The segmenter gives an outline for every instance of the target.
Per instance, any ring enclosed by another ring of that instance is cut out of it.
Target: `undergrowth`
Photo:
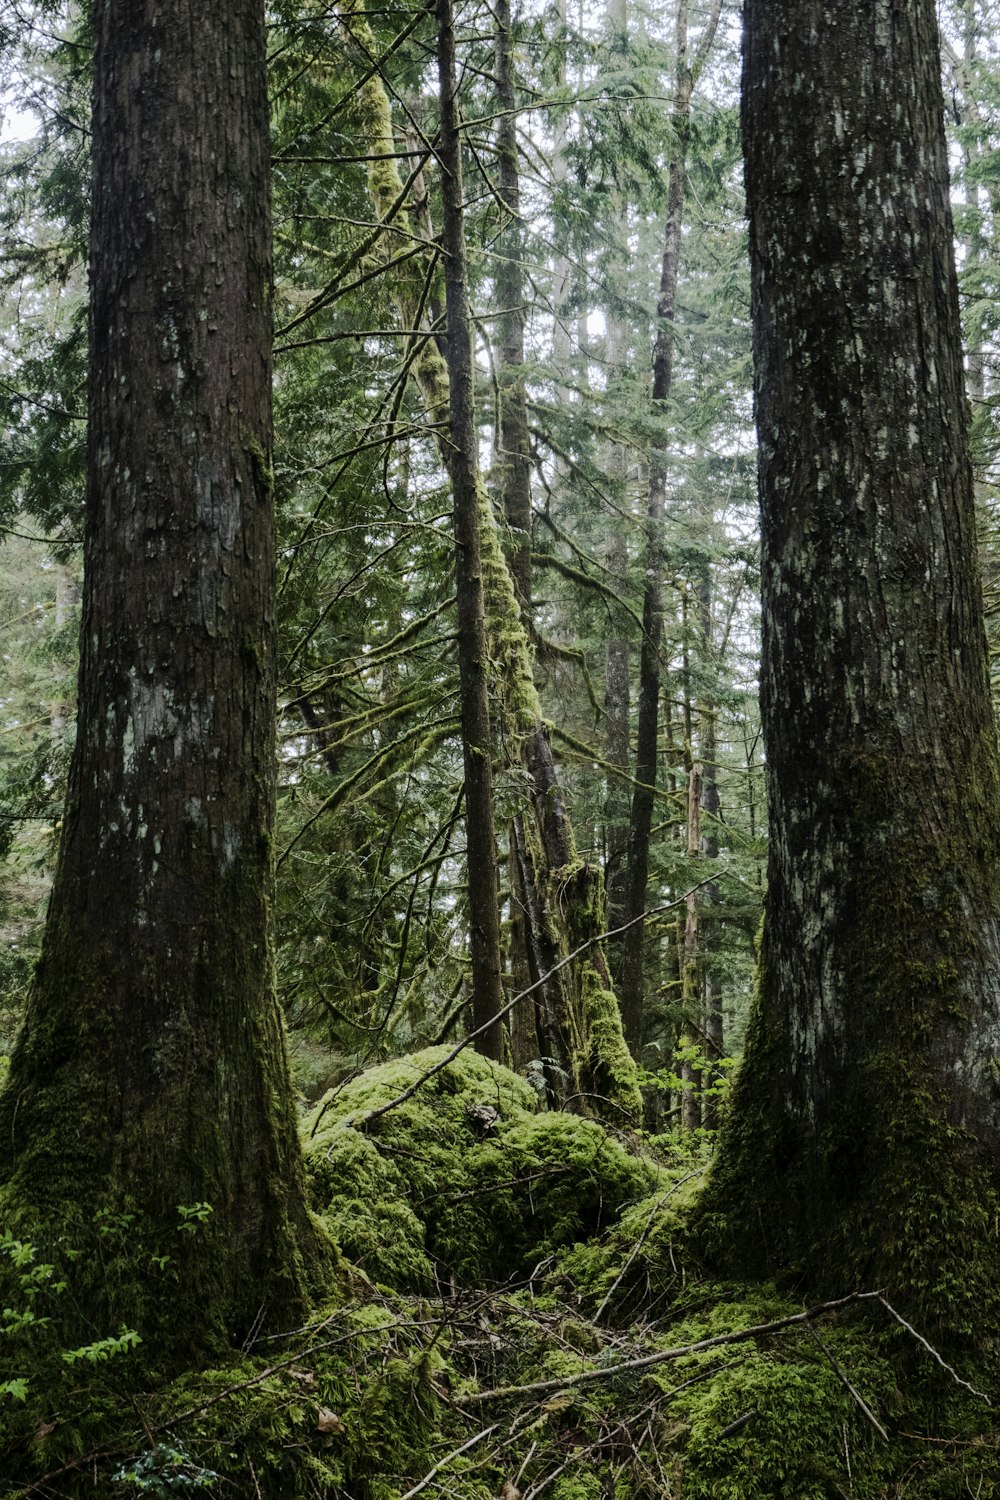
[[[275,1500],[655,1500],[943,1500],[1000,1495],[1000,1446],[990,1408],[937,1363],[873,1298],[802,1316],[802,1304],[772,1287],[709,1283],[701,1277],[685,1234],[685,1215],[698,1190],[699,1153],[679,1139],[616,1138],[603,1127],[571,1116],[534,1114],[531,1091],[508,1072],[469,1055],[443,1069],[401,1105],[373,1116],[444,1055],[433,1051],[368,1072],[320,1104],[305,1125],[317,1207],[344,1254],[338,1297],[300,1329],[258,1341],[225,1364],[148,1389],[143,1350],[112,1330],[105,1351],[61,1347],[59,1307],[72,1293],[72,1261],[63,1248],[24,1247],[0,1257],[2,1381],[23,1380],[24,1387],[0,1395],[0,1497],[232,1495]]]

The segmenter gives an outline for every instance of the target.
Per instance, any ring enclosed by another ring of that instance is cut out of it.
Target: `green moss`
[[[844,1041],[839,1060],[819,1059],[806,1089],[790,1055],[789,997],[780,993],[782,968],[766,929],[746,1047],[698,1226],[706,1254],[716,1266],[747,1275],[784,1274],[825,1293],[851,1286],[883,1287],[912,1321],[971,1368],[993,1369],[1000,1316],[1000,1199],[996,1175],[996,1107],[985,1058],[977,1080],[973,1047],[965,1043],[965,1064],[956,1064],[962,1033],[976,1034],[977,989],[989,993],[993,960],[989,936],[1000,906],[995,740],[992,730],[984,744],[964,745],[935,791],[934,831],[930,836],[922,775],[899,757],[845,750],[841,770],[845,827],[854,828],[844,918],[836,933],[836,961],[843,975],[833,1002],[844,1010]]]
[[[417,1290],[433,1288],[433,1265],[424,1250],[425,1228],[406,1201],[406,1186],[398,1170],[380,1154],[376,1145],[351,1128],[330,1132],[324,1150],[311,1155],[314,1194],[325,1206],[323,1221],[334,1242],[354,1265],[393,1287]]]
[[[611,1222],[626,1203],[647,1193],[656,1172],[624,1149],[595,1122],[564,1114],[534,1115],[534,1091],[516,1075],[468,1050],[421,1087],[411,1099],[365,1126],[366,1113],[400,1094],[448,1052],[440,1047],[372,1070],[322,1102],[306,1129],[308,1159],[323,1220],[345,1254],[375,1280],[398,1288],[425,1289],[434,1286],[433,1269],[468,1286],[495,1284],[525,1274],[544,1255],[593,1234]]]
[[[575,1245],[561,1255],[554,1274],[572,1293],[591,1316],[600,1306],[605,1324],[627,1323],[650,1306],[669,1307],[696,1265],[689,1256],[687,1219],[699,1193],[707,1162],[688,1154],[688,1141],[678,1140],[675,1160],[659,1166],[657,1184],[648,1195],[628,1206],[603,1236]]]
[[[7,1159],[0,1195],[0,1224],[54,1253],[61,1245],[76,1252],[75,1297],[62,1316],[68,1342],[83,1345],[98,1327],[103,1337],[124,1324],[143,1334],[143,1354],[178,1368],[225,1352],[234,1331],[252,1326],[265,1300],[274,1319],[304,1318],[310,1295],[332,1285],[333,1246],[308,1212],[280,1019],[276,1004],[256,972],[227,976],[227,988],[208,997],[203,975],[177,975],[170,998],[174,1023],[164,1029],[154,1086],[140,1094],[118,1037],[121,1005],[136,981],[126,973],[131,956],[88,951],[71,921],[58,915],[48,922],[43,959],[0,1102]],[[209,1202],[213,1215],[194,1233],[179,1232],[179,1206]],[[220,1017],[241,1016],[240,1050],[225,1051],[231,1039]],[[249,881],[234,893],[259,914],[259,890]],[[240,1095],[242,1130],[233,1129],[234,1113],[219,1104]],[[110,1236],[107,1225],[129,1226]]]
[[[636,1065],[624,1037],[617,997],[604,984],[592,962],[581,964],[580,997],[586,1050],[577,1062],[578,1075],[595,1094],[604,1096],[626,1121],[635,1121],[642,1117],[642,1101]]]
[[[494,1500],[515,1475],[523,1494],[536,1486],[573,1500],[936,1500],[1000,1494],[999,1444],[986,1411],[925,1358],[919,1380],[900,1361],[897,1341],[878,1320],[844,1314],[815,1323],[829,1356],[807,1327],[798,1327],[573,1385],[578,1376],[799,1313],[799,1305],[771,1287],[700,1283],[676,1247],[683,1238],[685,1171],[679,1158],[646,1199],[609,1215],[609,1205],[636,1186],[637,1165],[595,1121],[530,1115],[514,1102],[521,1086],[474,1057],[468,1070],[445,1082],[436,1116],[451,1133],[454,1158],[462,1159],[459,1107],[476,1100],[488,1076],[505,1102],[494,1136],[470,1145],[465,1204],[481,1215],[486,1200],[503,1207],[490,1251],[497,1260],[552,1256],[552,1271],[536,1270],[530,1288],[507,1292],[440,1281],[426,1297],[397,1297],[356,1278],[350,1303],[321,1308],[307,1324],[203,1370],[151,1388],[127,1359],[72,1368],[61,1361],[55,1320],[41,1329],[56,1359],[47,1366],[36,1349],[33,1368],[40,1379],[24,1403],[0,1402],[0,1472],[20,1477],[0,1494],[21,1499],[32,1480],[50,1495],[139,1494],[114,1478],[137,1465],[167,1493],[176,1493],[186,1472],[214,1474],[217,1491],[274,1500],[397,1500],[441,1463],[436,1490],[454,1500]],[[345,1168],[374,1190],[394,1194],[407,1188],[404,1158],[376,1164],[377,1143],[346,1123],[346,1113],[334,1133],[350,1142]],[[469,1395],[544,1379],[571,1382],[559,1389],[466,1406]],[[356,1081],[355,1104],[376,1105],[399,1084],[390,1067]],[[632,1279],[628,1305],[616,1300],[599,1321],[593,1315],[611,1283]],[[458,1217],[438,1226],[441,1235],[489,1234],[485,1221]],[[61,1295],[42,1274],[37,1310],[57,1310]],[[417,1176],[429,1165],[415,1149],[410,1165]],[[684,1276],[666,1284],[667,1262]],[[876,1432],[859,1396],[887,1435]]]
[[[876,1431],[822,1349],[807,1331],[793,1330],[764,1342],[707,1351],[663,1367],[654,1378],[661,1389],[677,1392],[670,1404],[674,1474],[683,1481],[684,1500],[825,1500],[840,1493],[863,1497],[881,1497],[898,1455]],[[818,1324],[823,1342],[878,1420],[891,1425],[900,1407],[895,1371],[862,1326]],[[800,1309],[765,1287],[751,1294],[740,1288],[717,1288],[709,1311],[671,1326],[668,1344],[675,1347],[796,1314]]]

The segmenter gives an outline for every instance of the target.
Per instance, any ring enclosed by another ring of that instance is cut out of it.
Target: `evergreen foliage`
[[[470,1030],[467,879],[443,350],[442,194],[433,17],[427,10],[282,0],[268,8],[274,202],[279,691],[277,960],[316,1220],[338,1249],[307,1322],[168,1380],[157,1348],[124,1322],[96,1322],[79,1289],[96,1262],[111,1287],[174,1287],[177,1326],[191,1315],[183,1291],[185,1257],[216,1232],[213,1204],[177,1204],[177,1222],[154,1232],[127,1203],[84,1203],[59,1235],[0,1198],[0,1497],[228,1493],[285,1500],[535,1500],[947,1500],[1000,1494],[1000,1438],[985,1403],[874,1302],[635,1369],[635,1361],[801,1314],[806,1284],[708,1281],[699,1257],[732,1255],[724,1213],[705,1218],[702,1184],[747,1023],[767,840],[757,687],[760,588],[750,386],[749,287],[735,88],[739,69],[735,7],[729,6],[692,106],[671,402],[656,411],[649,395],[672,122],[673,14],[657,8],[627,21],[548,5],[516,8],[511,23],[521,206],[516,223],[501,192],[494,10],[478,2],[459,13],[469,297],[475,329],[486,585],[501,602],[489,652],[498,828],[530,810],[532,789],[517,742],[531,722],[544,724],[573,821],[573,857],[548,883],[560,943],[584,940],[571,909],[575,894],[603,927],[599,874],[614,894],[615,840],[635,783],[631,746],[621,763],[608,750],[608,640],[624,643],[633,738],[644,581],[641,515],[650,461],[667,467],[660,723],[648,905],[642,1067],[622,1048],[613,973],[585,959],[575,997],[581,1026],[564,1060],[510,1032],[515,1073],[466,1051],[387,1112]],[[89,14],[46,1],[0,18],[2,85],[36,113],[34,138],[0,145],[0,657],[0,1081],[37,956],[72,740],[85,453]],[[998,46],[994,0],[944,0],[955,209],[994,684],[1000,679],[997,540]],[[936,1218],[978,1276],[995,1215],[921,1175],[894,1203],[899,1235],[881,1251],[922,1289],[930,1341],[980,1333],[986,1303],[914,1250],[908,1227]],[[506,562],[522,539],[503,522],[500,405],[515,377],[524,384],[532,463],[532,599],[517,617]],[[513,374],[500,361],[502,261],[514,243],[524,286],[525,359]],[[498,840],[509,995],[528,987],[515,860]],[[744,1074],[741,1149],[762,1173],[779,1151]],[[719,795],[691,841],[692,792],[708,758]],[[541,1110],[547,1073],[579,1107],[608,1118]],[[840,1280],[856,1245],[828,1246],[833,1291],[876,1291]],[[884,1198],[872,1191],[864,1232],[882,1243]],[[897,1013],[896,973],[908,955],[889,953],[883,992]],[[698,951],[684,951],[691,888],[697,887]],[[883,870],[870,896],[899,878],[915,902],[916,872]],[[905,1157],[914,1129],[905,1118],[886,1127]],[[757,1178],[742,1172],[725,1196],[748,1201]],[[711,1029],[710,995],[722,995],[723,1043]],[[651,1136],[635,1130],[637,1076]],[[691,3],[694,36],[711,7]],[[605,1099],[580,1099],[598,1077]]]

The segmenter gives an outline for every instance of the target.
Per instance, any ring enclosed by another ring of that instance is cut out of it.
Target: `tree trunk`
[[[666,453],[660,450],[651,457],[648,495],[643,608],[643,635],[640,658],[635,779],[630,821],[625,919],[633,923],[625,936],[622,959],[621,1008],[626,1039],[634,1057],[641,1057],[645,977],[645,923],[638,919],[645,908],[649,861],[649,845],[656,791],[660,660],[662,628],[663,542],[667,487]],[[658,306],[658,328],[653,357],[652,402],[664,422],[672,386],[675,320],[686,187],[686,152],[693,88],[714,40],[720,13],[720,3],[715,3],[703,29],[693,64],[688,63],[688,0],[676,0],[676,59],[673,118],[674,146],[668,169],[668,204]]]
[[[488,495],[481,481],[478,486],[480,548],[489,654],[494,664],[493,688],[499,734],[505,758],[524,767],[529,782],[532,816],[521,819],[522,877],[536,948],[539,977],[584,942],[590,945],[577,961],[551,976],[542,989],[537,1007],[550,1102],[562,1103],[573,1097],[600,1111],[608,1106],[617,1119],[641,1108],[634,1065],[622,1038],[619,1013],[597,936],[602,932],[604,905],[599,873],[579,858],[535,687],[531,653]],[[366,148],[370,151],[369,183],[378,219],[409,229],[402,181],[392,156],[395,146],[388,97],[379,75],[367,76],[358,93]],[[439,414],[450,402],[448,370],[432,341],[424,340],[412,366],[428,409]],[[416,271],[393,286],[403,326],[415,327],[422,277]],[[373,55],[374,39],[360,6],[344,11],[367,55]],[[447,465],[451,446],[443,436],[438,440]]]
[[[524,375],[524,308],[523,229],[520,206],[519,164],[516,131],[516,96],[510,0],[497,0],[495,61],[500,112],[497,127],[497,160],[500,195],[505,222],[497,242],[498,255],[495,274],[496,301],[499,312],[498,380],[500,416],[496,460],[497,480],[509,535],[508,564],[518,603],[526,618],[530,618],[532,589],[532,555],[531,450]]]
[[[608,777],[604,814],[606,859],[605,866],[609,928],[615,929],[625,923],[628,880],[628,846],[630,811],[627,785],[631,756],[630,691],[630,649],[625,611],[614,609],[605,646],[605,750],[608,763],[622,774]],[[616,512],[608,517],[605,539],[605,563],[616,592],[627,594],[629,559],[624,511],[627,504],[628,450],[623,442],[611,440],[605,449],[605,468]],[[607,308],[607,383],[610,394],[628,369],[628,329],[618,305]],[[609,41],[618,47],[627,44],[628,19],[627,0],[608,0],[605,17]],[[617,990],[621,987],[622,941],[609,943],[609,958]],[[616,214],[623,255],[627,253],[628,216],[626,203],[618,201]]]
[[[702,743],[703,769],[702,810],[705,816],[701,841],[702,851],[707,860],[715,862],[719,853],[717,825],[721,807],[718,783],[716,711],[714,707],[703,707],[702,712]],[[724,1057],[724,998],[722,984],[713,961],[713,953],[718,951],[717,919],[712,920],[710,915],[708,940],[702,942],[705,1048],[710,1064]],[[704,1123],[707,1129],[717,1129],[720,1121],[719,1101],[717,1095],[709,1094],[704,1099]],[[703,890],[703,903],[709,914],[720,903],[719,885],[713,880]],[[718,1069],[713,1071],[713,1082],[718,1085],[720,1074]]]
[[[751,232],[757,411],[763,527],[763,710],[771,820],[768,890],[757,1002],[708,1203],[726,1219],[722,1245],[741,1263],[763,1273],[795,1266],[816,1286],[881,1286],[936,1337],[982,1343],[996,1330],[1000,1018],[1000,789],[985,657],[934,1],[747,0],[743,122]]]
[[[682,962],[682,1018],[680,1044],[682,1049],[694,1048],[700,1043],[699,1024],[703,1008],[702,997],[699,908],[699,893],[691,888],[686,896]],[[701,855],[701,830],[702,766],[698,760],[691,764],[688,777],[687,854],[690,862]],[[701,1075],[696,1063],[687,1055],[682,1061],[681,1074],[684,1085],[681,1101],[681,1127],[689,1131],[701,1126]]]
[[[443,220],[442,246],[445,254],[446,334],[451,451],[449,467],[454,505],[458,615],[458,645],[465,788],[474,1028],[478,1030],[498,1016],[504,1002],[501,976],[499,911],[482,567],[480,557],[480,482],[474,406],[473,348],[467,294],[460,129],[458,116],[454,26],[450,0],[437,0]],[[503,1027],[498,1020],[476,1040],[476,1050],[498,1061],[504,1060]]]
[[[270,393],[271,289],[268,134],[263,12],[255,0],[235,0],[223,9],[176,0],[102,0],[96,7],[87,519],[78,732],[42,960],[0,1108],[5,1206],[57,1222],[64,1242],[88,1252],[76,1265],[87,1285],[86,1324],[107,1330],[125,1320],[155,1342],[157,1361],[205,1353],[263,1321],[272,1327],[304,1309],[304,1265],[318,1243],[309,1219],[273,973],[271,848],[275,765],[274,564]],[[127,1261],[111,1285],[88,1242],[98,1212],[134,1214]],[[196,1232],[180,1233],[179,1206],[212,1205]],[[170,1257],[161,1278],[149,1273],[153,1253]]]

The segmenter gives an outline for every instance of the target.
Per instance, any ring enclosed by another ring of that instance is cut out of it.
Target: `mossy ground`
[[[442,1465],[419,1493],[455,1500],[737,1500],[942,1500],[1000,1495],[1000,1443],[992,1410],[962,1388],[881,1311],[847,1309],[755,1338],[656,1361],[656,1355],[798,1314],[803,1304],[770,1286],[708,1283],[692,1257],[685,1223],[699,1190],[703,1159],[681,1140],[625,1141],[591,1120],[534,1113],[534,1095],[515,1075],[468,1054],[433,1077],[406,1102],[373,1120],[364,1117],[412,1085],[443,1054],[433,1050],[365,1073],[323,1103],[305,1125],[317,1210],[342,1250],[338,1293],[303,1326],[168,1383],[150,1383],[144,1350],[66,1351],[60,1332],[60,1304],[72,1295],[73,1257],[52,1255],[54,1271],[31,1279],[46,1256],[0,1255],[0,1345],[12,1371],[30,1382],[25,1400],[0,1396],[0,1500],[29,1496],[239,1495],[267,1500],[400,1500]]]

